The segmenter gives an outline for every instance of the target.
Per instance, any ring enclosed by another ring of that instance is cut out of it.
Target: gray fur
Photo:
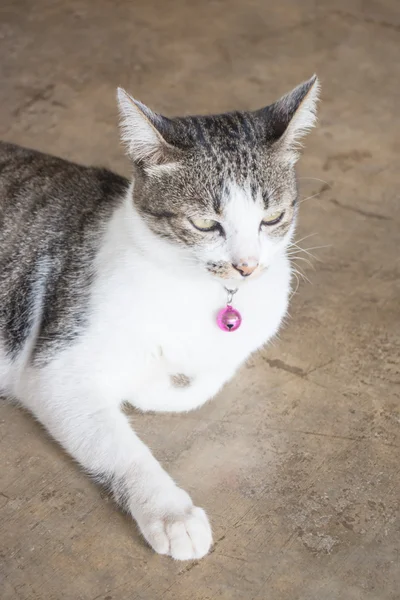
[[[34,325],[35,317],[40,319],[33,356],[36,361],[72,342],[85,325],[93,262],[105,226],[115,207],[120,201],[129,184],[126,180],[106,170],[79,166],[60,159],[5,143],[0,143],[0,333],[10,358],[15,358],[23,347]]]
[[[175,374],[170,376],[170,378],[172,386],[178,388],[185,388],[190,386],[191,384],[191,378],[183,374]]]

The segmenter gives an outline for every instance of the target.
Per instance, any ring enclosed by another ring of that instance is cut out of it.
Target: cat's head
[[[168,118],[155,113],[119,88],[118,92],[123,138],[135,168],[133,201],[137,211],[156,237],[181,250],[177,254],[185,261],[222,280],[235,282],[256,276],[269,266],[276,255],[287,247],[294,230],[297,208],[297,190],[295,168],[300,140],[315,123],[315,111],[319,88],[318,79],[314,76],[270,106],[253,112],[237,112],[211,116]]]

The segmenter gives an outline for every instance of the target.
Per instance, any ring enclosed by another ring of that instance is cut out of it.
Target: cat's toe
[[[189,510],[180,515],[176,515],[155,521],[149,526],[142,530],[147,540],[156,552],[160,554],[167,554],[177,560],[189,560],[200,559],[208,553],[212,543],[212,531],[207,517],[204,511],[198,507],[192,506]]]
[[[178,560],[187,560],[200,559],[208,553],[212,543],[212,535],[211,528],[206,515],[202,509],[197,507],[193,507],[190,514],[167,525],[166,530],[170,543],[169,555]]]
[[[157,520],[147,527],[142,527],[142,533],[147,541],[154,550],[156,552],[159,554],[169,554],[170,548],[170,542],[166,533],[166,529],[165,524],[162,520]]]

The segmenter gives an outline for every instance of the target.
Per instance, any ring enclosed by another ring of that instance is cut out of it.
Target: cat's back
[[[0,142],[0,345],[4,345],[12,355],[16,355],[23,346],[32,328],[39,309],[42,315],[41,335],[44,340],[62,340],[77,331],[85,313],[94,258],[102,238],[102,233],[116,206],[120,204],[128,187],[128,180],[105,169],[81,166],[56,157],[8,143]]]
[[[65,250],[70,249],[89,234],[101,226],[101,222],[106,219],[127,189],[128,183],[124,178],[105,169],[82,166],[53,156],[5,142],[0,142],[0,261],[12,252],[12,248],[18,247],[21,258],[28,258],[33,251]]]
[[[54,216],[62,214],[64,227],[65,219],[82,215],[87,217],[91,212],[111,206],[113,199],[119,198],[129,185],[126,179],[106,169],[82,166],[54,156],[6,142],[0,141],[0,213],[4,218],[7,212],[11,210],[14,223],[20,214],[27,216],[30,210],[32,215],[50,217],[54,225]]]

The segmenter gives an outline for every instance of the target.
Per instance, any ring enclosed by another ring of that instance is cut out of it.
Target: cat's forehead
[[[246,113],[237,111],[216,115],[194,116],[185,117],[178,119],[181,123],[191,141],[206,148],[219,147],[219,149],[227,151],[232,150],[240,146],[256,146],[258,142],[258,131],[255,122]]]
[[[195,169],[199,179],[206,179],[220,185],[224,181],[233,181],[240,185],[262,186],[272,177],[279,174],[283,166],[281,153],[273,145],[261,144],[259,138],[260,134],[253,120],[244,113],[237,112],[213,116],[187,117],[181,120],[182,129],[186,134],[186,142],[190,147],[191,167]]]
[[[200,185],[215,189],[227,194],[229,189],[234,185],[244,188],[248,188],[254,191],[259,188],[265,185],[267,178],[267,174],[266,170],[262,168],[262,161],[256,157],[248,156],[243,150],[236,152],[209,154],[206,155],[201,152],[197,153],[188,168],[194,176],[193,183],[197,181]]]
[[[187,117],[182,120],[188,143],[196,155],[200,157],[218,172],[229,172],[233,170],[247,174],[256,168],[261,158],[260,145],[257,141],[257,134],[254,124],[244,113],[237,112],[213,116]]]
[[[220,199],[216,201],[216,207],[220,201],[227,203],[230,199],[249,198],[262,202],[267,205],[273,190],[286,189],[294,184],[293,177],[294,171],[270,153],[269,155],[250,145],[240,144],[226,146],[222,143],[215,143],[207,147],[202,146],[195,148],[189,160],[185,165],[186,181],[192,187],[207,191],[213,196]]]

